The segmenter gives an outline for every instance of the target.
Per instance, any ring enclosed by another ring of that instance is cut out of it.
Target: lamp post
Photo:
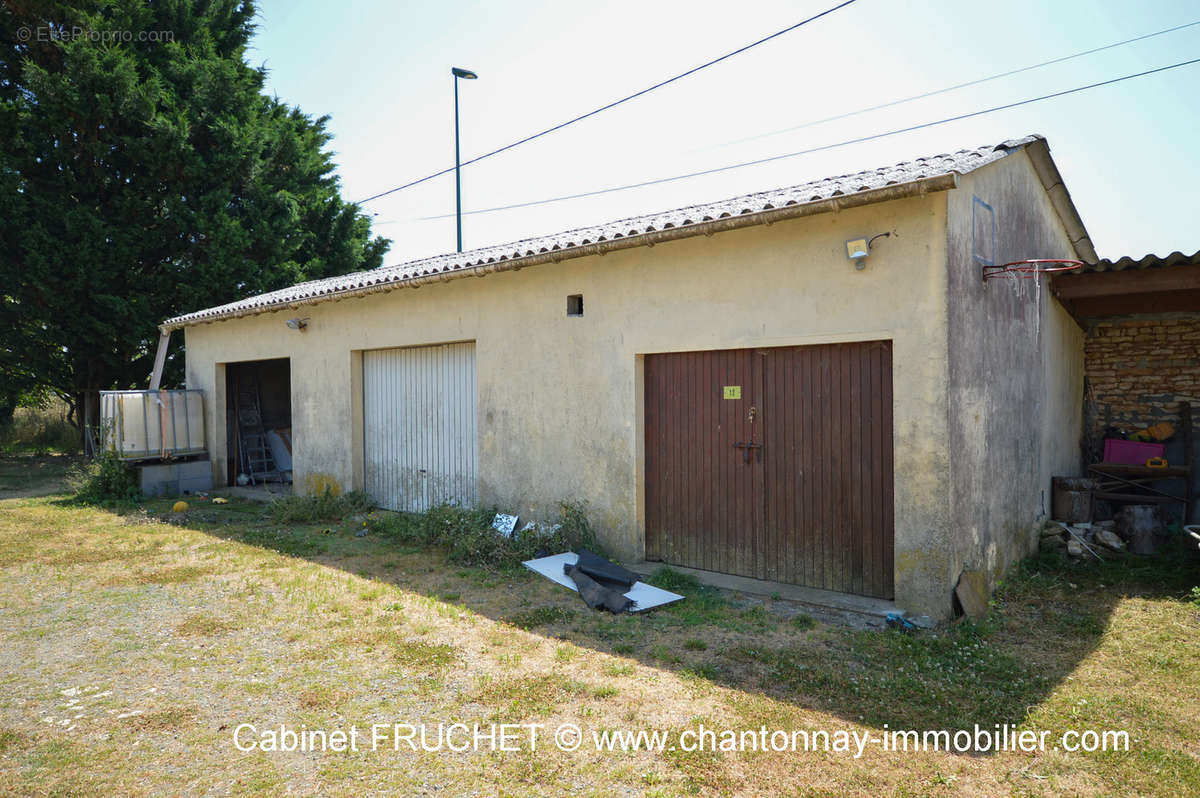
[[[477,74],[467,69],[453,67],[451,71],[454,79],[455,144],[455,150],[456,164],[455,169],[456,191],[456,215],[457,251],[462,253],[462,222],[460,165],[459,116],[458,83],[459,79],[477,79]]]

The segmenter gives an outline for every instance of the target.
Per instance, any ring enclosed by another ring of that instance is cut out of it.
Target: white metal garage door
[[[446,502],[472,506],[477,502],[477,411],[475,343],[452,344],[364,352],[363,360],[365,488],[380,506],[396,510],[419,512]]]

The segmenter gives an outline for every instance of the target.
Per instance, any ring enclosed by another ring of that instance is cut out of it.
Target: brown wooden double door
[[[893,598],[893,465],[891,341],[874,341],[825,345],[658,354],[645,356],[645,482],[647,558],[684,566],[888,599]]]

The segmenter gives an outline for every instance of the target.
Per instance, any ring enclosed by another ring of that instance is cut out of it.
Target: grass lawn
[[[361,522],[279,525],[263,505],[235,500],[171,515],[166,500],[120,510],[73,505],[61,494],[40,495],[31,467],[52,485],[61,474],[31,458],[0,462],[0,793],[26,795],[227,793],[509,795],[954,795],[1200,795],[1200,608],[1189,593],[1200,580],[1200,561],[1181,550],[1159,559],[1071,565],[1049,558],[1028,563],[1002,588],[989,619],[916,635],[837,628],[683,583],[686,601],[638,617],[591,613],[572,593],[524,571],[496,572],[450,564],[441,551],[374,534],[356,538]],[[846,730],[878,737],[887,729],[970,729],[999,723],[1048,732],[1051,748],[1065,730],[1127,730],[1128,752],[897,753],[869,743],[860,757],[851,752],[596,751],[591,734],[608,730],[665,730],[672,745],[685,730]],[[370,751],[371,725],[427,723],[432,743],[439,724],[544,723],[535,751],[523,736],[518,751]],[[238,725],[361,731],[359,752],[239,752],[232,737]],[[566,722],[579,726],[586,742],[576,751],[558,750],[552,732]]]
[[[75,459],[65,455],[32,456],[0,457],[0,500],[12,498],[27,498],[32,496],[62,493],[62,483]]]

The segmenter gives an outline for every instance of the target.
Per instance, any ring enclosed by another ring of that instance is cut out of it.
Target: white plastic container
[[[206,450],[204,423],[203,392],[199,390],[162,390],[158,391],[101,391],[100,406],[104,445],[116,451],[122,460],[165,459],[204,454]]]

